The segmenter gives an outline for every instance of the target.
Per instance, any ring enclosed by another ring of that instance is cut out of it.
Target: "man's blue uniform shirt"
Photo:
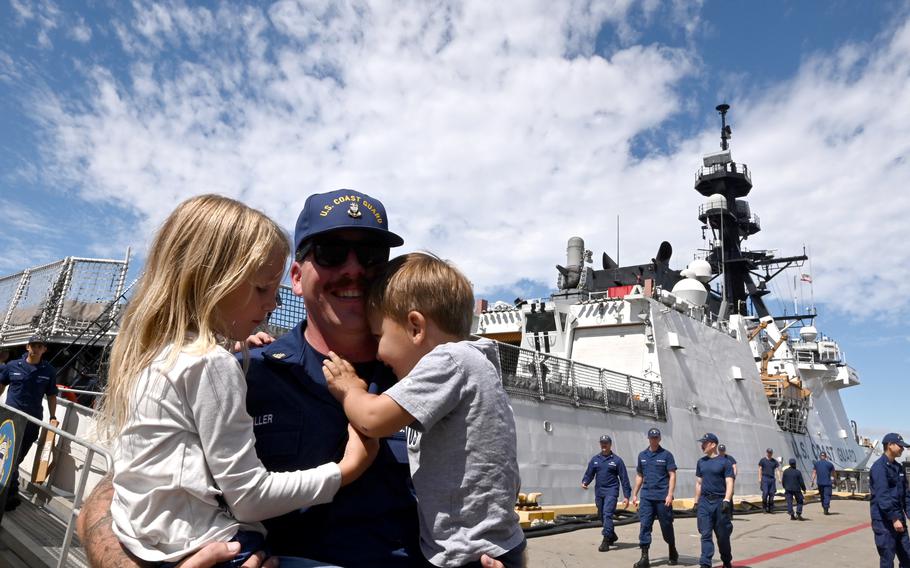
[[[775,478],[775,470],[780,466],[779,462],[775,459],[766,457],[762,458],[758,464],[761,471],[761,475],[765,477]]]
[[[824,460],[818,460],[813,464],[816,474],[816,482],[818,486],[828,486],[832,485],[832,474],[836,468],[830,461]]]
[[[806,489],[801,471],[795,467],[788,467],[782,471],[782,484],[785,491],[798,492],[805,491]]]
[[[726,477],[733,478],[732,464],[727,457],[718,456],[711,458],[704,456],[697,461],[695,476],[702,479],[702,485],[701,494],[708,496],[717,496],[724,497],[726,492]]]
[[[20,359],[10,361],[0,372],[0,384],[8,385],[6,404],[37,418],[43,418],[42,399],[48,395],[55,395],[59,392],[55,382],[56,369],[46,362],[42,361],[35,365],[27,363],[27,353]]]
[[[677,470],[673,454],[659,446],[656,452],[652,452],[648,447],[638,455],[636,472],[643,477],[643,484],[640,496],[645,499],[662,500],[666,498],[669,490],[669,472]]]
[[[332,502],[264,521],[272,554],[300,556],[349,567],[395,567],[428,566],[419,550],[419,530],[416,503],[410,479],[404,435],[381,440],[379,453],[374,463],[360,479],[340,489]],[[269,471],[287,471],[311,468],[341,458],[346,443],[348,422],[341,406],[328,391],[322,369],[325,355],[317,352],[303,339],[305,321],[264,349],[253,350],[247,377],[247,410],[253,418],[257,454]],[[369,383],[371,392],[380,392],[394,383],[394,376],[384,365],[374,362],[354,365],[358,374]]]
[[[592,457],[583,478],[582,483],[587,486],[595,478],[595,496],[603,497],[609,494],[618,495],[621,484],[625,498],[629,498],[631,494],[631,487],[623,460],[612,452],[605,457],[601,452]]]
[[[886,456],[882,455],[870,468],[870,488],[871,496],[870,511],[872,520],[886,521],[890,523],[896,520],[905,520],[910,509],[910,490],[908,490],[906,474],[902,465],[896,461],[891,463]]]

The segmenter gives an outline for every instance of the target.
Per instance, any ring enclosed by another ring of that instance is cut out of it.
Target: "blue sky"
[[[349,186],[381,197],[389,209],[392,226],[413,249],[430,249],[460,264],[488,299],[547,295],[569,237],[578,234],[595,253],[616,250],[616,218],[620,218],[621,261],[635,263],[649,260],[662,239],[674,243],[676,268],[684,266],[701,243],[693,176],[703,154],[717,149],[716,103],[730,102],[734,158],[751,166],[755,187],[749,199],[764,228],[746,246],[796,254],[809,247],[821,331],[837,338],[865,385],[843,392],[850,416],[875,435],[892,429],[910,433],[904,380],[910,359],[910,251],[907,247],[910,169],[910,10],[906,2],[671,1],[369,2],[86,2],[0,0],[0,192],[6,213],[0,236],[0,274],[70,255],[122,257],[130,246],[141,263],[148,237],[177,201],[212,190],[242,199],[290,227],[308,193]],[[772,307],[791,305],[792,286],[781,276]]]

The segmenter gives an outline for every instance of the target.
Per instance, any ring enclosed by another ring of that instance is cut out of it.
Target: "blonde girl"
[[[357,479],[376,454],[375,444],[367,446],[361,437],[352,433],[342,460],[305,471],[268,473],[255,454],[252,419],[245,410],[246,385],[240,363],[224,346],[247,337],[276,306],[276,296],[289,254],[289,242],[283,231],[267,216],[234,200],[215,195],[201,195],[181,203],[160,228],[153,242],[145,268],[112,350],[107,390],[98,431],[112,443],[114,458],[112,513],[115,533],[128,550],[144,561],[171,563],[213,541],[239,540],[243,548],[238,563],[262,546],[265,529],[258,521],[331,500],[339,487]]]

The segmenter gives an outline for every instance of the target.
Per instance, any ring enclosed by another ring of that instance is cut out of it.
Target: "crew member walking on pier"
[[[791,520],[803,520],[802,513],[804,501],[803,494],[806,488],[801,472],[796,466],[797,462],[795,458],[789,458],[789,467],[782,472],[782,485],[785,491],[786,498],[787,510]],[[796,500],[796,511],[794,516],[793,501]]]
[[[638,505],[640,521],[640,539],[641,558],[634,564],[634,568],[650,568],[649,553],[654,517],[657,516],[664,541],[669,545],[668,565],[676,565],[678,560],[673,523],[673,496],[675,488],[677,467],[673,455],[660,446],[661,434],[657,428],[653,428],[648,431],[649,447],[640,453],[637,460],[635,485],[633,491],[633,503]],[[641,491],[641,500],[639,504],[639,491]]]
[[[893,568],[895,554],[902,568],[910,566],[910,538],[908,534],[907,520],[910,515],[910,491],[904,468],[897,460],[902,454],[905,448],[910,447],[899,434],[889,433],[882,439],[884,454],[870,467],[870,487],[871,499],[870,508],[875,544],[880,556],[880,568]]]
[[[835,468],[833,464],[827,460],[827,456],[826,452],[822,451],[819,456],[819,460],[813,463],[812,484],[817,485],[825,516],[829,514],[829,510],[832,492],[832,474]]]
[[[613,515],[617,506],[617,502],[621,485],[624,497],[623,504],[624,509],[628,507],[631,489],[625,465],[622,459],[612,452],[612,440],[610,436],[604,434],[600,439],[600,452],[591,458],[582,480],[582,488],[586,490],[591,481],[595,479],[595,502],[599,517],[603,524],[602,532],[603,538],[598,550],[605,553],[609,547],[619,539],[614,530]]]
[[[732,568],[732,554],[730,540],[733,528],[732,521],[732,500],[734,477],[732,465],[728,459],[717,452],[718,438],[714,433],[707,433],[699,440],[704,455],[696,464],[696,477],[694,501],[697,508],[697,525],[701,538],[701,554],[699,565],[703,568],[711,568],[714,552],[714,545],[711,534],[716,535],[717,545],[724,568]]]
[[[767,448],[766,452],[766,456],[759,461],[759,482],[761,487],[763,508],[766,513],[774,513],[774,496],[776,492],[776,481],[781,473],[778,470],[780,464],[773,456],[773,448]]]
[[[0,395],[9,385],[10,389],[6,399],[6,404],[39,419],[43,419],[42,397],[46,397],[51,420],[56,420],[56,396],[58,392],[55,381],[56,370],[48,363],[41,360],[47,349],[42,337],[32,336],[26,346],[27,352],[22,358],[9,362],[0,372]],[[38,437],[40,429],[36,423],[28,422],[21,438],[17,457],[14,462],[5,510],[14,510],[21,502],[18,492],[19,486],[19,466]]]

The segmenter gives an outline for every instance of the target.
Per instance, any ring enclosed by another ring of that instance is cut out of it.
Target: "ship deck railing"
[[[81,447],[84,452],[83,462],[77,473],[72,493],[56,491],[53,482],[56,472],[51,470],[45,485],[36,487],[34,483],[29,484],[31,490],[40,489],[48,495],[54,496],[54,512],[49,508],[39,513],[41,508],[31,503],[20,505],[24,515],[35,516],[36,512],[45,520],[53,518],[60,522],[59,526],[56,522],[50,523],[50,527],[31,523],[17,523],[17,530],[24,531],[30,540],[44,543],[49,538],[48,531],[55,531],[62,524],[62,539],[56,543],[57,534],[52,537],[53,544],[44,548],[43,555],[56,558],[56,568],[70,566],[85,565],[81,558],[77,560],[71,555],[76,521],[81,509],[90,473],[101,475],[112,470],[113,463],[111,454],[104,448],[63,429],[65,422],[58,427],[0,402],[1,407],[40,427],[39,440],[43,439],[47,430],[52,431],[69,447],[68,458],[76,459],[71,450],[73,445]],[[67,416],[73,408],[82,406],[58,397],[58,414],[61,409],[66,409]],[[61,459],[61,442],[51,450],[52,462]],[[94,462],[97,454],[105,459],[105,469],[99,471]],[[18,510],[4,514],[4,519],[17,516]],[[60,496],[64,497],[63,514],[59,514],[61,501]],[[94,413],[90,408],[82,407],[86,411]],[[34,494],[37,501],[38,495]]]
[[[98,319],[109,319],[116,324],[122,305],[111,305],[123,292],[125,278],[129,263],[129,252],[124,260],[116,260],[70,257],[0,278],[0,346],[24,344],[30,336],[37,334],[43,336],[46,342],[63,343],[81,335],[98,324]],[[104,336],[108,343],[116,334],[115,324]]]
[[[580,407],[597,408],[607,412],[652,416],[661,420],[666,420],[666,407],[661,383],[602,368],[553,355],[508,344],[498,342],[503,387],[512,395]]]

